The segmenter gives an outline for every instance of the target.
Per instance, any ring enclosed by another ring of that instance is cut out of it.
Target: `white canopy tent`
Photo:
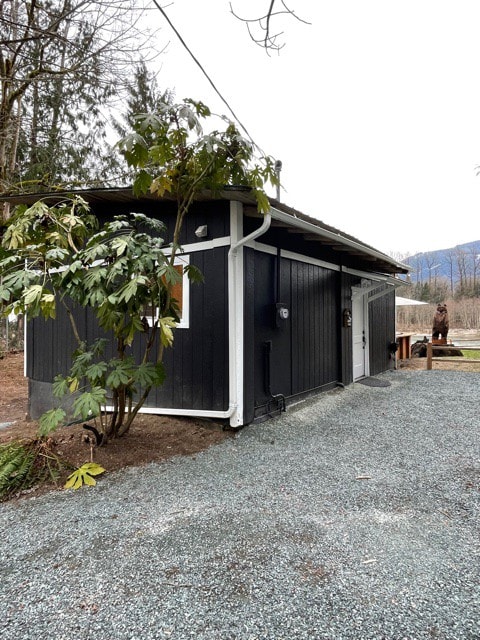
[[[396,296],[395,302],[396,306],[410,306],[421,305],[425,305],[428,303],[424,302],[415,300],[402,297],[398,296]]]

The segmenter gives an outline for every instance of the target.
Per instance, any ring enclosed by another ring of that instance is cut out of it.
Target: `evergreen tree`
[[[126,102],[126,109],[121,115],[120,120],[115,119],[112,124],[116,133],[122,137],[126,136],[128,132],[135,128],[136,120],[136,116],[148,113],[158,113],[162,105],[173,104],[174,94],[168,89],[161,93],[154,73],[148,69],[148,67],[143,59],[137,63],[132,80],[127,83],[126,90],[127,97]]]
[[[108,176],[119,169],[118,161],[106,141],[109,108],[119,100],[132,68],[142,51],[143,43],[148,47],[148,36],[137,32],[136,22],[144,9],[143,4],[129,0],[48,0],[40,1],[12,0],[0,4],[0,191],[48,188],[58,185],[95,185],[108,183]]]

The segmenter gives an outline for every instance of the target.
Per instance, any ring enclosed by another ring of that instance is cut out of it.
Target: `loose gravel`
[[[42,639],[65,640],[182,639],[267,640],[327,639],[338,640],[480,639],[480,547],[479,524],[480,471],[479,431],[480,374],[438,371],[391,371],[378,378],[392,383],[388,388],[356,384],[309,401],[268,422],[247,427],[236,437],[195,456],[106,475],[95,488],[53,493],[0,506],[0,637],[4,640]]]

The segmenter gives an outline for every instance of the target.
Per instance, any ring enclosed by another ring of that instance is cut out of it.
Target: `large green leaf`
[[[40,285],[32,285],[23,293],[23,298],[26,305],[34,305],[39,303],[42,296],[43,291],[43,287]]]
[[[52,409],[46,412],[40,417],[39,422],[39,436],[46,437],[53,431],[57,429],[64,421],[66,417],[66,412],[60,408],[55,408],[57,409]]]
[[[104,376],[108,368],[108,364],[103,361],[102,362],[92,363],[85,371],[85,376],[94,384],[103,379]]]
[[[142,275],[138,275],[133,277],[128,281],[120,288],[116,294],[109,296],[109,300],[114,304],[117,304],[123,302],[127,303],[136,296],[139,286],[147,284],[147,278]]]
[[[152,363],[143,363],[137,367],[134,373],[134,379],[137,384],[143,387],[157,386],[163,383],[165,376],[163,365],[154,364]]]
[[[89,350],[84,351],[79,349],[74,355],[73,364],[71,370],[71,376],[78,378],[82,378],[85,374],[86,369],[89,367],[92,362],[94,357],[94,353]]]
[[[106,385],[111,388],[117,388],[127,384],[133,375],[134,369],[133,358],[127,358],[124,360],[120,360],[116,359],[111,361],[110,365],[114,367],[110,372],[107,378]]]
[[[139,316],[134,315],[130,317],[130,321],[125,325],[124,336],[124,340],[126,344],[130,346],[133,343],[135,336],[144,331],[144,324]]]
[[[135,195],[142,195],[148,192],[150,188],[152,181],[152,177],[150,173],[145,170],[141,170],[135,177],[133,185],[133,191]]]
[[[204,282],[204,277],[201,271],[194,264],[189,264],[184,267],[184,270],[188,277],[191,282],[196,283],[200,283]]]
[[[121,236],[113,239],[111,244],[111,248],[117,257],[117,258],[121,256],[125,253],[129,246],[130,238],[128,237]]]
[[[105,404],[106,398],[106,390],[100,387],[94,386],[91,391],[82,393],[73,403],[73,412],[75,417],[80,417],[84,420],[100,415],[102,405]]]
[[[53,392],[52,390],[54,396],[59,398],[63,397],[68,393],[70,389],[69,380],[61,375],[57,375],[54,379],[53,388]]]
[[[137,133],[131,133],[118,142],[117,145],[127,161],[130,165],[138,167],[144,166],[148,159],[148,148],[143,136]]]
[[[69,254],[67,250],[60,247],[55,247],[48,250],[45,254],[45,259],[49,261],[53,261],[62,263],[68,258]]]
[[[0,302],[5,301],[3,302],[7,302],[10,300],[11,296],[10,290],[0,284]]]

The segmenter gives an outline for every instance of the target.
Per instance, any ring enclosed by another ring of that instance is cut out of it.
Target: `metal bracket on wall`
[[[255,421],[260,422],[267,419],[286,411],[286,402],[285,397],[281,394],[277,394],[279,395],[272,396],[266,403],[255,408]]]

